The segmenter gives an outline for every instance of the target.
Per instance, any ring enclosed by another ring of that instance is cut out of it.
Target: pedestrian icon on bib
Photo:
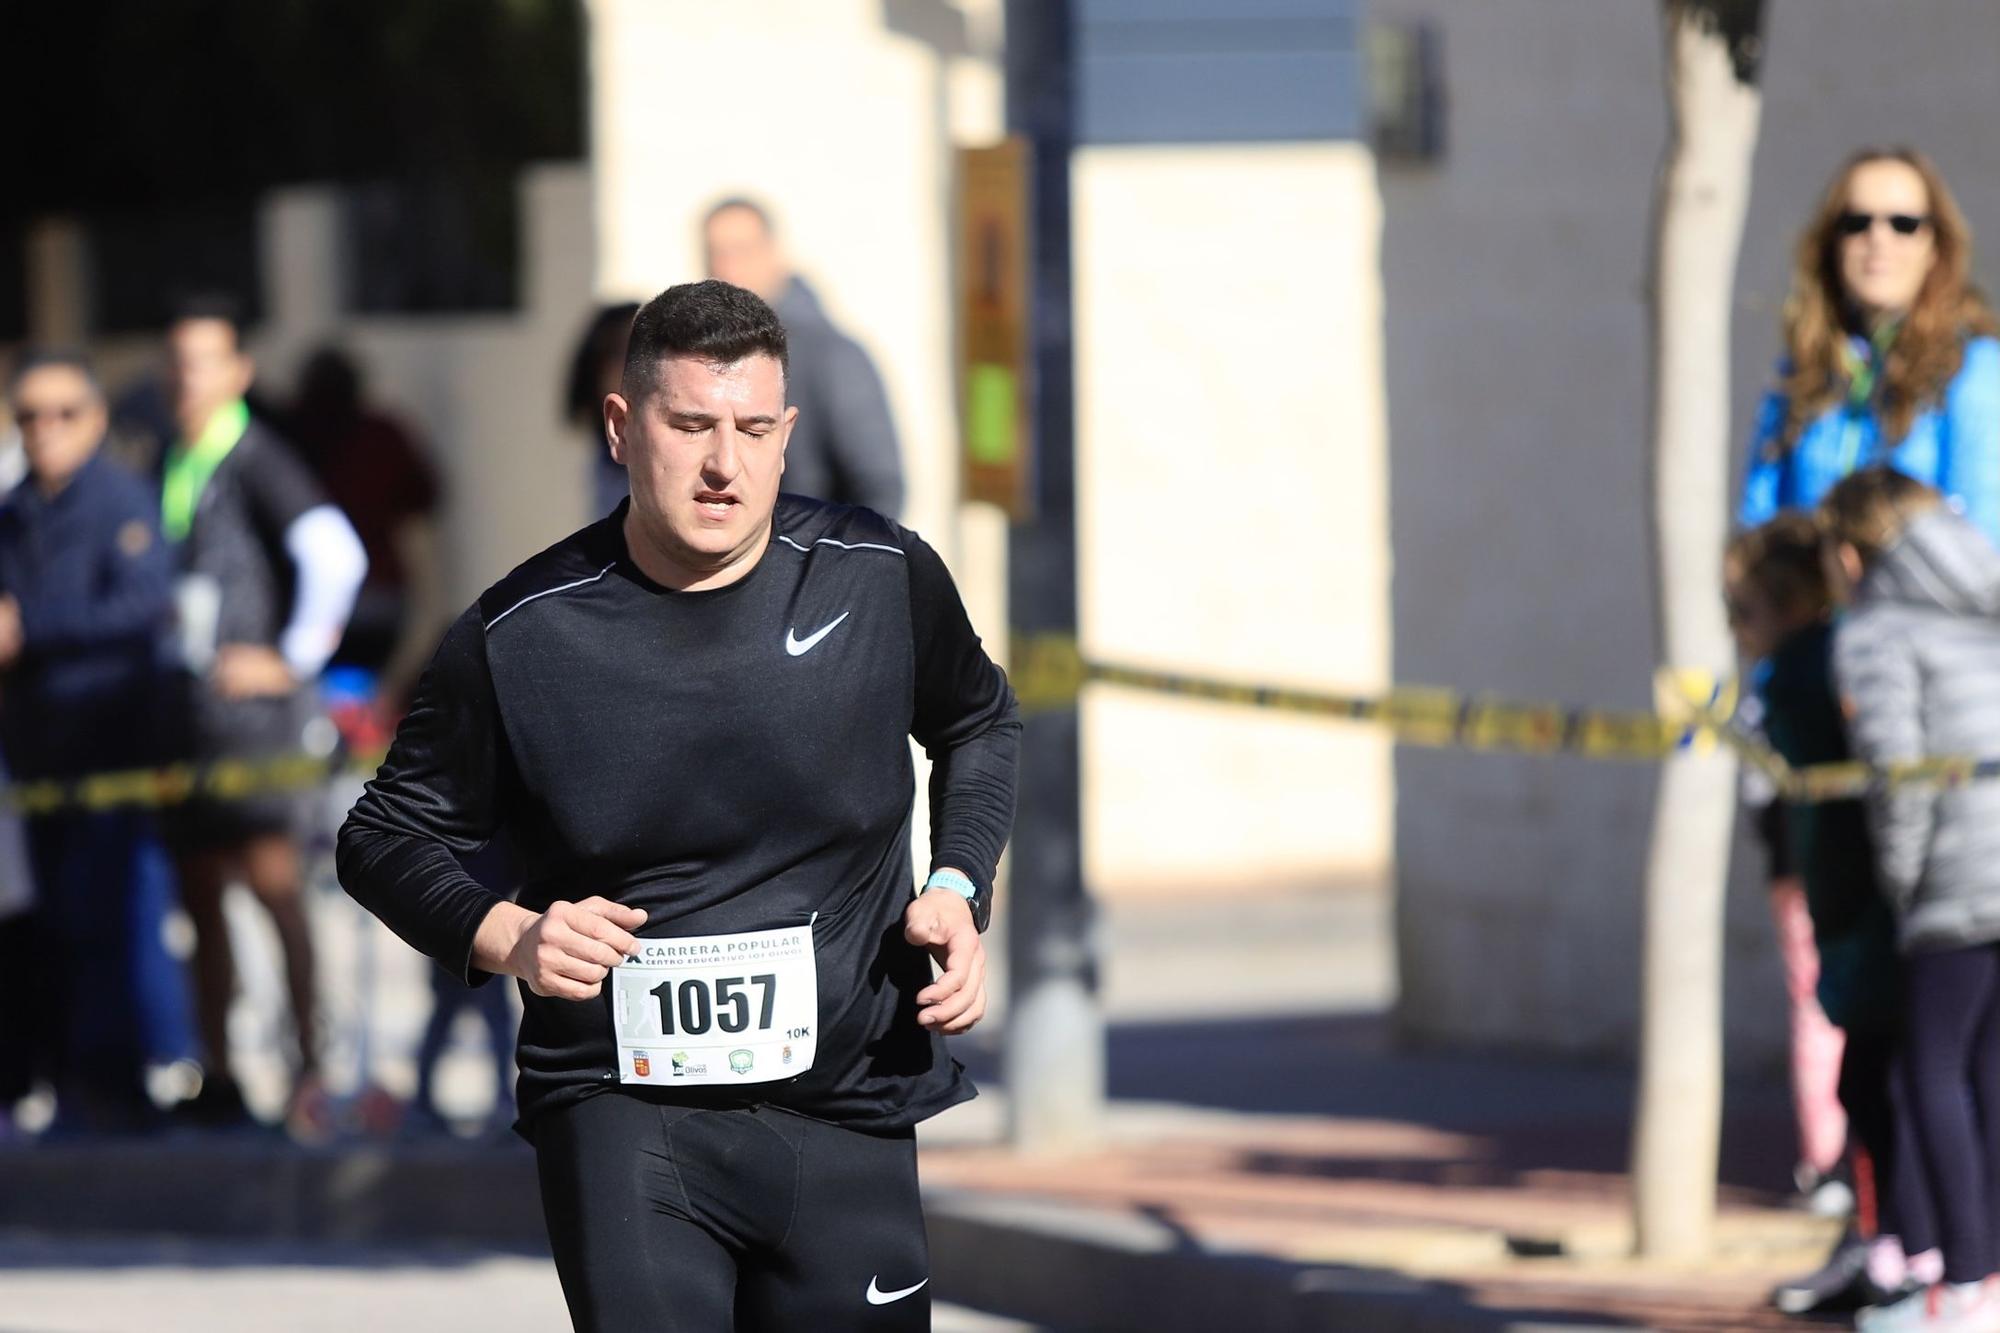
[[[728,1057],[729,1064],[732,1071],[740,1075],[746,1074],[752,1069],[754,1062],[754,1055],[750,1050],[740,1049],[731,1052]]]

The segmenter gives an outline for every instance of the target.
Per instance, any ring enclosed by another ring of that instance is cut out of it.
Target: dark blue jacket
[[[171,558],[158,530],[158,502],[150,489],[99,452],[52,498],[29,477],[0,505],[0,590],[20,604],[24,639],[22,655],[0,682],[0,734],[15,772],[22,777],[75,773],[148,763],[156,757],[162,674],[162,641],[172,614]]]

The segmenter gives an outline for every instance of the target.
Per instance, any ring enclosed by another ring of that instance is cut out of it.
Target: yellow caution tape
[[[199,798],[228,801],[277,792],[310,790],[345,769],[366,777],[380,761],[380,754],[363,759],[350,755],[319,756],[301,752],[249,759],[224,759],[202,764],[179,764],[158,768],[100,772],[66,780],[39,780],[13,783],[0,790],[0,805],[25,815],[43,815],[66,809],[103,811],[121,808],[158,809]]]
[[[1655,678],[1655,712],[1571,708],[1557,703],[1512,701],[1437,688],[1398,686],[1383,694],[1359,694],[1258,684],[1085,659],[1073,638],[1061,635],[1015,635],[1010,679],[1025,714],[1074,707],[1085,685],[1098,684],[1208,702],[1360,723],[1385,729],[1401,743],[1485,753],[1577,756],[1599,760],[1657,761],[1679,752],[1705,752],[1724,745],[1764,772],[1784,798],[1802,804],[1856,798],[1877,790],[1908,786],[1953,787],[2000,777],[2000,761],[1946,756],[1876,768],[1859,762],[1792,768],[1763,742],[1732,725],[1737,683],[1700,671],[1664,670]],[[366,777],[383,756],[293,754],[91,774],[65,781],[26,781],[0,788],[0,805],[29,816],[69,809],[162,808],[193,799],[236,800],[265,793],[309,790],[344,770]]]
[[[1513,701],[1434,688],[1398,686],[1383,694],[1354,694],[1256,684],[1085,659],[1072,638],[1059,635],[1016,635],[1010,677],[1026,714],[1075,706],[1084,685],[1097,684],[1188,699],[1362,723],[1383,728],[1401,743],[1488,753],[1571,755],[1603,760],[1657,761],[1679,752],[1710,752],[1723,745],[1766,774],[1784,798],[1802,804],[1856,798],[1879,789],[1919,785],[1949,788],[2000,776],[2000,761],[1950,756],[1877,768],[1856,762],[1793,769],[1765,743],[1731,724],[1739,695],[1736,681],[1697,670],[1665,669],[1655,678],[1655,712],[1571,708],[1557,703]]]

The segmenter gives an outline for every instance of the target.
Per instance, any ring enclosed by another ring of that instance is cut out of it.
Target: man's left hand
[[[970,904],[960,895],[947,889],[930,889],[917,898],[907,907],[904,920],[907,942],[925,948],[942,968],[942,974],[929,986],[916,995],[920,1025],[954,1036],[970,1030],[983,1016],[986,1009],[986,957],[982,939],[973,923]]]
[[[239,699],[285,695],[296,689],[299,683],[283,656],[269,647],[250,644],[229,644],[219,647],[213,667],[214,688],[226,699]]]

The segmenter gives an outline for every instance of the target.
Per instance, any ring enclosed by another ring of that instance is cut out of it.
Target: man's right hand
[[[472,963],[483,970],[521,978],[536,995],[577,1001],[596,998],[609,971],[639,949],[632,932],[645,925],[645,911],[597,896],[576,903],[558,901],[539,915],[505,901],[488,913],[475,938]]]

